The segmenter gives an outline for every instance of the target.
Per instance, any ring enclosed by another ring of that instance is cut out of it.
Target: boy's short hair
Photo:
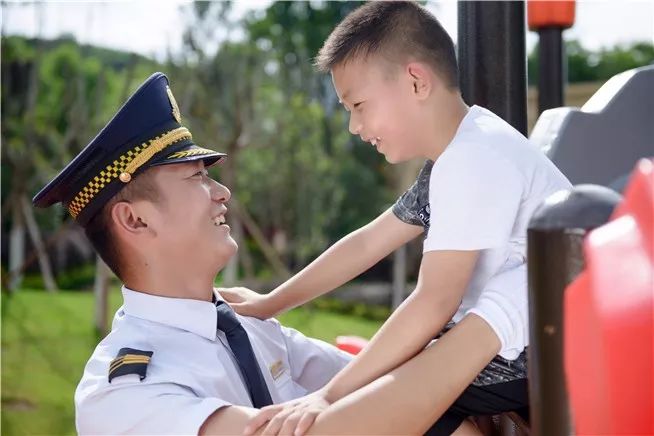
[[[370,1],[349,14],[332,32],[323,45],[315,61],[315,65],[319,71],[328,72],[338,65],[360,56],[364,58],[373,55],[382,54],[393,61],[398,60],[414,59],[426,63],[432,67],[449,88],[458,88],[458,70],[454,46],[451,38],[433,15],[413,1]]]
[[[84,228],[85,234],[96,251],[108,266],[120,280],[124,281],[124,276],[127,270],[125,255],[122,251],[117,239],[114,237],[111,213],[112,206],[121,201],[149,200],[155,202],[161,201],[161,196],[158,188],[152,177],[153,171],[147,170],[137,176],[111,199],[107,202],[97,214],[91,218]]]

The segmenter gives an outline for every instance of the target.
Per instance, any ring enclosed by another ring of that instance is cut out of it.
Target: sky
[[[133,0],[107,2],[93,1],[56,1],[46,2],[37,7],[34,3],[22,1],[9,2],[2,7],[2,31],[6,34],[15,34],[53,38],[65,34],[73,34],[79,42],[132,51],[164,61],[168,50],[175,52],[180,50],[184,15],[183,11],[189,2],[184,0]],[[654,42],[654,0],[577,0],[575,25],[564,33],[564,39],[579,39],[584,47],[591,50],[637,41]],[[431,1],[426,5],[437,17],[455,41],[457,33],[457,6],[455,0],[435,2]],[[270,4],[271,0],[241,0],[235,2],[234,16],[238,17],[250,10],[260,10]],[[537,41],[537,33],[527,32],[527,49],[531,49]]]

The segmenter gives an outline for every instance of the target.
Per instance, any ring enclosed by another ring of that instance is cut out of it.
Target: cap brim
[[[216,151],[198,146],[189,140],[189,144],[180,149],[172,150],[159,158],[155,161],[151,162],[148,166],[157,166],[195,161],[199,160],[203,160],[206,168],[219,163],[228,155]]]

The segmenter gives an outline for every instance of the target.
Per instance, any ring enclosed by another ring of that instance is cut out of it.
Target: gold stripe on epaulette
[[[113,371],[114,369],[125,363],[149,363],[151,359],[147,356],[143,356],[131,354],[127,354],[127,355],[119,357],[113,360],[109,366],[109,372]]]
[[[143,359],[139,360],[133,360],[125,361],[123,360],[112,363],[112,364],[109,369],[109,373],[113,372],[117,369],[125,365],[134,364],[146,364],[146,366],[149,362],[149,359]]]
[[[192,139],[192,135],[188,129],[184,127],[180,127],[139,145],[128,151],[115,160],[97,175],[91,179],[83,189],[75,196],[68,206],[69,213],[75,219],[79,214],[104,187],[124,173],[131,176],[136,170],[150,159],[155,154],[172,144],[185,139]]]

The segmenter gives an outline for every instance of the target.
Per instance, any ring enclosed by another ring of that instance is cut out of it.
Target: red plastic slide
[[[584,246],[586,269],[566,290],[564,317],[565,328],[564,349],[565,367],[575,434],[639,434],[654,435],[654,238],[654,160],[641,160],[632,175],[623,200],[614,213],[609,223],[590,232]]]

